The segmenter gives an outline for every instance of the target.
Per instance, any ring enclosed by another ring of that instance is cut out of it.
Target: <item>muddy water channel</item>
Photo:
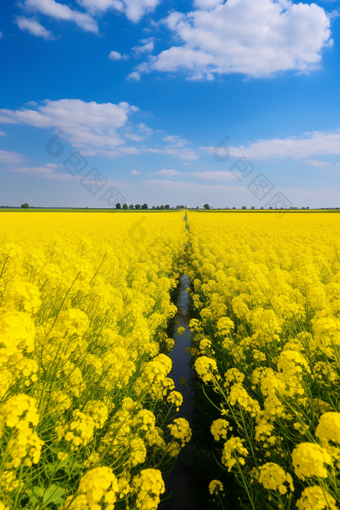
[[[190,366],[190,355],[186,353],[185,348],[191,346],[189,335],[190,331],[188,326],[189,318],[188,314],[190,299],[185,289],[191,284],[188,275],[183,275],[180,280],[180,285],[179,292],[176,304],[178,311],[176,317],[176,324],[173,336],[176,343],[172,352],[168,354],[172,361],[172,370],[169,375],[174,381],[176,388],[183,396],[183,403],[176,417],[183,417],[187,419],[192,427],[192,422],[194,406],[194,389],[193,372]],[[177,458],[177,462],[170,474],[164,477],[167,495],[172,491],[172,496],[159,506],[160,510],[194,510],[194,505],[191,496],[192,491],[190,481],[190,472],[193,462],[193,458],[187,445],[180,453]],[[182,327],[186,329],[182,335],[177,334],[177,327]],[[186,378],[187,386],[184,386],[179,382],[182,377]]]

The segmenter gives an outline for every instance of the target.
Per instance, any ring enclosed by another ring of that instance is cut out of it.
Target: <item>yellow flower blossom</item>
[[[313,476],[323,478],[327,478],[328,474],[327,467],[332,465],[332,460],[327,450],[316,444],[312,443],[301,443],[292,451],[292,459],[295,472],[300,479],[304,480]]]
[[[320,487],[317,486],[307,487],[307,488],[302,491],[301,497],[296,504],[298,510],[338,510],[338,506],[336,505],[336,501],[333,496],[332,496]]]
[[[211,495],[216,494],[220,493],[218,492],[223,492],[223,483],[218,480],[212,480],[209,484],[209,492]]]

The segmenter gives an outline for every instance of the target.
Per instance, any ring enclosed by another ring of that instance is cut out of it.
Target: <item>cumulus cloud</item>
[[[179,172],[175,170],[171,169],[163,169],[156,172],[150,173],[150,175],[162,175],[170,177],[170,176],[183,175],[183,172]]]
[[[144,123],[141,123],[135,127],[131,125],[127,126],[126,129],[126,133],[123,135],[127,138],[134,141],[139,142],[145,140],[150,137],[153,133],[153,130],[150,128]]]
[[[66,5],[56,2],[53,0],[25,0],[24,7],[28,12],[33,12],[42,14],[50,17],[56,20],[67,21],[73,22],[83,30],[98,33],[98,25],[91,15],[72,9]]]
[[[304,137],[294,138],[263,140],[259,140],[251,144],[247,147],[242,146],[236,147],[230,147],[231,155],[237,157],[246,157],[250,159],[254,159],[265,160],[275,158],[285,158],[289,157],[294,158],[308,158],[320,155],[340,155],[340,130],[333,132],[314,132]],[[208,149],[212,150],[212,147]]]
[[[7,134],[5,132],[1,131],[0,132],[0,136],[7,136]]]
[[[15,124],[25,124],[41,128],[53,128],[61,130],[73,147],[87,149],[90,154],[101,153],[109,157],[117,155],[117,148],[125,143],[117,130],[126,124],[129,115],[139,109],[124,102],[117,104],[108,103],[100,104],[93,101],[88,103],[78,99],[63,99],[58,101],[45,100],[44,105],[39,107],[35,110],[24,108],[17,110],[0,109],[0,122]],[[120,151],[128,152],[129,148],[120,148]]]
[[[136,23],[146,14],[154,10],[158,4],[160,0],[77,0],[80,5],[93,15],[102,14],[111,9],[112,9],[125,14],[129,20]]]
[[[182,44],[170,47],[136,68],[134,72],[149,72],[153,70],[168,72],[184,71],[190,80],[204,79],[213,80],[216,75],[239,73],[256,78],[269,76],[279,72],[291,70],[301,72],[307,72],[316,68],[320,65],[322,49],[332,44],[330,26],[330,18],[322,7],[315,4],[295,3],[289,0],[262,0],[258,2],[251,0],[228,0],[224,3],[219,0],[196,0],[196,9],[186,14],[174,11],[163,21]]]
[[[113,60],[117,60],[126,59],[128,58],[128,55],[123,55],[116,51],[111,51],[109,55],[109,58]]]
[[[2,163],[11,164],[15,164],[20,163],[24,160],[24,156],[15,152],[3,151],[5,150],[0,150],[0,162]]]
[[[99,33],[98,24],[94,16],[101,16],[109,10],[114,10],[120,13],[124,13],[131,22],[138,22],[147,13],[153,11],[159,2],[159,0],[77,0],[78,4],[88,12],[82,12],[78,9],[74,9],[65,4],[57,2],[54,0],[24,0],[20,7],[24,8],[26,12],[31,13],[44,15],[59,21],[68,21],[74,23],[83,30],[95,33]],[[46,39],[54,39],[53,35],[41,25],[39,21],[35,19],[29,19],[22,16],[17,18],[17,23],[20,29],[28,32],[36,36],[40,36]],[[110,58],[115,59],[126,58],[126,55],[118,57],[119,52],[111,52]],[[150,51],[145,43],[145,50],[139,50],[145,52]]]
[[[25,18],[24,16],[16,17],[16,23],[21,30],[29,33],[37,37],[42,37],[46,40],[53,40],[54,38],[53,34],[42,26],[37,20]]]
[[[132,175],[138,175],[141,173],[139,171],[133,170],[131,172]]]
[[[188,142],[176,136],[164,137],[163,144],[159,144],[155,147],[144,144],[138,147],[126,146],[126,138],[133,141],[138,142],[145,140],[153,134],[160,131],[149,128],[145,123],[134,124],[130,118],[132,114],[138,111],[138,107],[122,102],[118,104],[107,103],[99,104],[93,101],[88,103],[78,99],[62,99],[57,101],[45,100],[43,106],[38,106],[34,109],[22,108],[18,110],[0,109],[0,123],[28,125],[39,128],[60,131],[61,143],[65,138],[75,149],[80,149],[83,156],[99,155],[108,158],[114,158],[124,154],[138,155],[142,152],[149,153],[171,155],[186,161],[195,160],[199,157],[194,150],[183,146]]]
[[[137,55],[143,53],[150,53],[153,51],[154,47],[154,37],[150,37],[139,41],[143,44],[142,45],[136,46],[133,49]]]
[[[145,140],[145,138],[147,137],[143,136],[133,133],[127,133],[126,132],[125,137],[133,141],[139,142]]]
[[[152,128],[148,127],[145,123],[140,123],[138,126],[139,131],[145,135],[146,136],[150,136],[153,132]]]
[[[127,79],[131,79],[133,80],[140,81],[141,77],[139,72],[133,71],[135,72],[131,72],[127,77]]]
[[[188,143],[186,139],[183,139],[181,138],[177,135],[169,135],[164,137],[163,136],[163,141],[169,142],[169,147],[175,148],[180,147],[184,147]]]

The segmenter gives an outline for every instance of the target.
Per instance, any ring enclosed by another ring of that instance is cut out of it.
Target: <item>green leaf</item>
[[[57,505],[62,505],[64,502],[64,490],[62,487],[58,487],[56,484],[52,484],[49,488],[46,489],[41,487],[33,487],[30,494],[30,502],[34,505],[39,503],[48,504],[53,503]]]
[[[42,496],[43,496],[45,489],[40,487],[34,486],[30,492],[30,495],[29,499],[32,504],[34,504],[38,503]]]
[[[64,489],[54,484],[52,484],[45,492],[43,496],[43,503],[54,503],[57,505],[63,504],[64,500],[63,497],[64,493]]]

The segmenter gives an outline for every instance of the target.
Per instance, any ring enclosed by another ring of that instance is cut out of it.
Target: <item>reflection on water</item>
[[[176,305],[177,305],[178,311],[176,317],[176,322],[177,322],[174,334],[174,339],[176,343],[171,353],[167,353],[172,360],[172,370],[169,376],[175,381],[176,390],[181,392],[183,395],[183,403],[178,414],[178,417],[184,417],[190,421],[190,414],[192,410],[192,398],[190,382],[191,375],[190,358],[190,354],[186,353],[185,348],[191,346],[189,339],[190,330],[188,324],[189,320],[188,313],[190,298],[185,289],[191,284],[188,275],[183,275],[180,280],[180,289]],[[189,384],[185,389],[179,381],[184,376]],[[182,335],[178,335],[177,332],[178,327],[182,327],[186,329]]]
[[[190,365],[190,355],[185,352],[185,348],[191,345],[189,338],[190,331],[188,326],[189,318],[188,314],[190,298],[185,289],[191,284],[188,275],[183,275],[180,280],[180,288],[178,298],[176,303],[178,310],[176,318],[178,322],[175,329],[174,335],[175,345],[172,352],[168,354],[172,361],[172,370],[169,376],[174,380],[177,391],[180,391],[183,396],[183,403],[176,417],[184,417],[190,422],[193,412],[193,388],[192,371]],[[190,495],[190,486],[188,474],[193,461],[191,456],[189,447],[187,445],[179,454],[176,465],[169,475],[165,479],[166,491],[173,493],[171,498],[162,504],[159,508],[163,510],[194,510],[193,504]],[[189,384],[185,387],[178,382],[183,376]],[[182,327],[186,329],[182,335],[177,334],[177,327]]]

